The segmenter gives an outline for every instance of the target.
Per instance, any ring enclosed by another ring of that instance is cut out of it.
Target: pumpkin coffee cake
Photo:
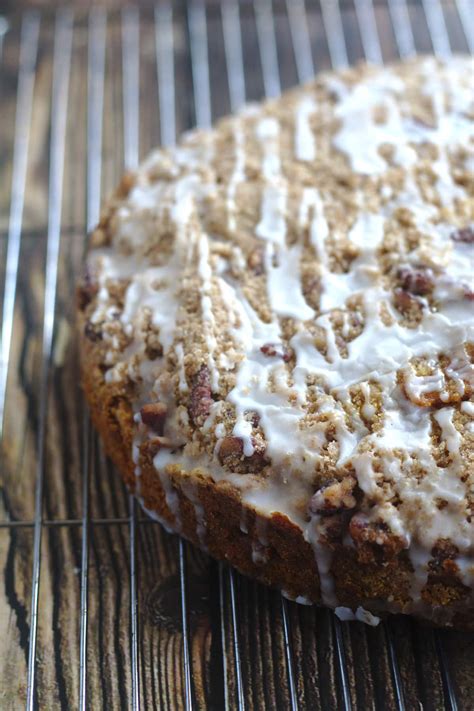
[[[190,131],[175,148],[155,150],[134,174],[125,176],[91,236],[87,265],[79,290],[79,317],[84,387],[94,422],[112,459],[147,511],[172,530],[249,575],[280,588],[288,598],[330,606],[342,619],[361,619],[374,625],[385,612],[404,612],[442,624],[474,629],[474,372],[473,280],[474,156],[472,61],[461,56],[441,62],[429,57],[381,68],[366,66],[322,75],[307,85],[220,121],[212,131]]]

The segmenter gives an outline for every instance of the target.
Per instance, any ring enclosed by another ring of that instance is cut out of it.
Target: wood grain
[[[39,614],[36,700],[38,708],[78,708],[82,525],[82,484],[86,469],[83,426],[84,408],[78,381],[78,366],[74,337],[74,284],[81,262],[86,228],[87,156],[87,66],[89,31],[86,15],[81,8],[75,19],[68,103],[61,241],[53,355],[46,402],[39,401],[46,247],[54,26],[53,14],[42,14],[29,146],[22,237],[1,464],[0,521],[32,522],[40,409],[47,405],[46,442],[43,534]],[[87,668],[88,708],[95,709],[131,708],[130,531],[127,493],[94,437],[90,470],[89,591]],[[137,566],[140,700],[144,709],[185,709],[178,541],[137,511]],[[391,633],[403,682],[407,709],[438,709],[443,707],[442,681],[433,631],[397,617],[386,627],[371,629],[359,624],[342,625],[352,704],[359,709],[396,709],[386,638],[387,628]],[[230,708],[237,708],[237,680],[228,570],[223,569],[223,590],[219,589],[219,566],[186,544],[187,598],[194,703],[197,709],[223,709],[226,692]],[[248,710],[291,708],[280,595],[236,575],[238,639],[245,704]],[[0,528],[0,566],[3,576],[0,597],[0,709],[23,708],[26,696],[33,533],[32,527]],[[302,709],[338,709],[341,705],[332,616],[327,612],[288,603],[293,664],[298,702]],[[0,128],[0,298],[3,292],[13,154],[21,14],[17,4],[5,42],[0,68],[1,115]],[[122,57],[120,13],[108,14],[102,150],[102,195],[106,195],[118,180],[123,166]],[[160,140],[154,14],[146,9],[140,15],[140,155],[144,155]],[[194,123],[191,67],[184,3],[179,3],[174,17],[177,129],[178,134]],[[474,637],[445,631],[442,639],[462,709],[474,708]],[[218,4],[211,2],[208,25],[212,109],[215,117],[230,110]],[[259,99],[264,92],[252,4],[243,3],[242,23],[248,99]],[[296,84],[296,66],[290,42],[287,15],[279,8],[275,21],[283,86]],[[327,43],[317,6],[309,2],[308,24],[317,69],[329,67]],[[351,62],[363,55],[353,7],[348,5],[343,17]],[[396,47],[386,8],[378,2],[376,16],[386,60],[395,55]],[[426,23],[419,5],[410,8],[418,48],[431,49]],[[451,3],[444,3],[453,46],[466,50],[460,24]]]

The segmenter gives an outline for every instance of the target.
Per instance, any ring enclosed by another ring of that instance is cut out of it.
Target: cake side
[[[210,132],[190,132],[175,149],[155,151],[134,176],[126,176],[93,234],[86,273],[79,292],[84,382],[95,420],[127,482],[149,508],[217,557],[228,557],[239,569],[281,587],[296,579],[299,585],[286,591],[343,610],[365,600],[367,608],[410,612],[443,623],[462,620],[472,607],[474,580],[473,290],[474,144],[468,58],[455,58],[444,63],[427,58],[382,69],[367,67],[324,75],[307,86],[223,120]],[[304,570],[295,579],[294,568],[304,555]]]

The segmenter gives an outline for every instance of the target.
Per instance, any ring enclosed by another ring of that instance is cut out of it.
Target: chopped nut
[[[242,439],[234,436],[226,436],[222,441],[219,450],[219,459],[223,460],[235,455],[240,457],[243,452],[243,444]]]
[[[424,296],[428,294],[433,290],[434,284],[433,274],[431,269],[422,267],[414,269],[407,267],[403,267],[398,272],[398,278],[401,284],[402,289],[412,294]]]
[[[254,450],[251,456],[245,456],[243,442],[241,438],[234,436],[225,436],[221,443],[218,454],[219,461],[229,467],[242,471],[242,461],[245,461],[245,471],[254,472],[260,471],[267,463],[265,458],[266,444],[260,437],[252,437],[251,440]]]
[[[286,362],[290,362],[293,352],[282,344],[274,344],[268,343],[261,346],[260,351],[265,355],[269,357],[277,357],[281,358]]]
[[[435,575],[439,578],[452,578],[458,576],[459,572],[459,568],[455,561],[459,553],[459,551],[457,547],[449,541],[445,539],[439,539],[432,550],[433,559],[429,562],[430,574]]]
[[[349,532],[356,546],[359,560],[366,563],[376,562],[377,557],[382,556],[383,559],[393,559],[404,549],[408,547],[408,542],[404,539],[392,533],[384,522],[370,521],[364,513],[359,512],[352,517],[349,524]]]
[[[450,236],[453,241],[457,242],[461,242],[470,244],[474,244],[474,226],[471,225],[464,228],[458,229],[453,232]]]
[[[341,481],[334,480],[321,487],[313,496],[310,501],[309,507],[310,513],[324,515],[329,515],[354,508],[356,504],[356,500],[353,494],[357,482],[354,477],[347,477]]]
[[[151,329],[147,331],[145,337],[145,341],[146,345],[145,352],[148,358],[153,361],[163,356],[163,348],[158,335],[154,330]]]
[[[245,413],[247,421],[248,420],[249,420],[254,428],[257,428],[260,422],[260,416],[257,412],[251,411],[249,411]]]
[[[163,348],[161,347],[153,348],[155,347],[146,346],[145,351],[147,358],[151,361],[157,360],[157,359],[162,357],[163,355]]]
[[[449,558],[453,559],[456,558],[459,552],[458,548],[452,543],[448,540],[444,539],[439,539],[434,546],[432,550],[432,557],[439,561],[444,560]]]
[[[258,276],[262,275],[265,271],[264,258],[264,250],[260,247],[256,247],[249,255],[247,260],[248,268],[252,271],[254,275]]]
[[[189,412],[191,419],[195,425],[199,426],[203,424],[210,412],[213,403],[209,372],[207,366],[202,365],[194,378],[194,382],[190,394]]]
[[[417,298],[411,295],[408,291],[399,288],[394,291],[394,304],[398,311],[405,315],[412,313],[414,315],[418,314],[423,307],[423,303]]]
[[[167,412],[166,404],[158,402],[154,403],[149,403],[143,406],[140,410],[140,414],[142,423],[153,430],[158,434],[162,435]]]
[[[90,321],[87,321],[84,328],[84,335],[90,340],[94,342],[100,341],[103,338],[101,324],[94,324]]]

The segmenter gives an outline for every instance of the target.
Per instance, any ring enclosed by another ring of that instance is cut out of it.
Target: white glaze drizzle
[[[281,174],[281,165],[279,153],[279,138],[280,128],[277,119],[267,117],[258,122],[256,130],[256,135],[261,145],[263,154],[262,169],[262,174],[265,181],[263,192],[260,222],[256,226],[256,235],[261,238],[284,246],[286,231],[285,213],[286,209],[286,192],[284,180]]]
[[[369,625],[370,626],[377,626],[380,622],[380,618],[372,614],[372,613],[360,606],[356,609],[355,613],[351,608],[341,606],[335,607],[335,613],[340,620],[345,621],[359,621]]]
[[[182,393],[188,392],[189,388],[187,383],[185,371],[184,366],[184,354],[183,343],[179,342],[175,344],[175,352],[177,360],[178,365],[179,379],[179,388]]]
[[[235,231],[236,227],[235,198],[237,190],[239,184],[243,182],[245,178],[245,163],[244,136],[240,121],[236,119],[233,125],[233,133],[235,148],[235,163],[233,172],[228,184],[227,195],[228,227],[230,231]]]
[[[295,125],[295,156],[298,160],[312,162],[316,156],[316,147],[315,138],[310,125],[310,118],[316,109],[316,105],[312,97],[304,97],[298,104],[296,108]]]

